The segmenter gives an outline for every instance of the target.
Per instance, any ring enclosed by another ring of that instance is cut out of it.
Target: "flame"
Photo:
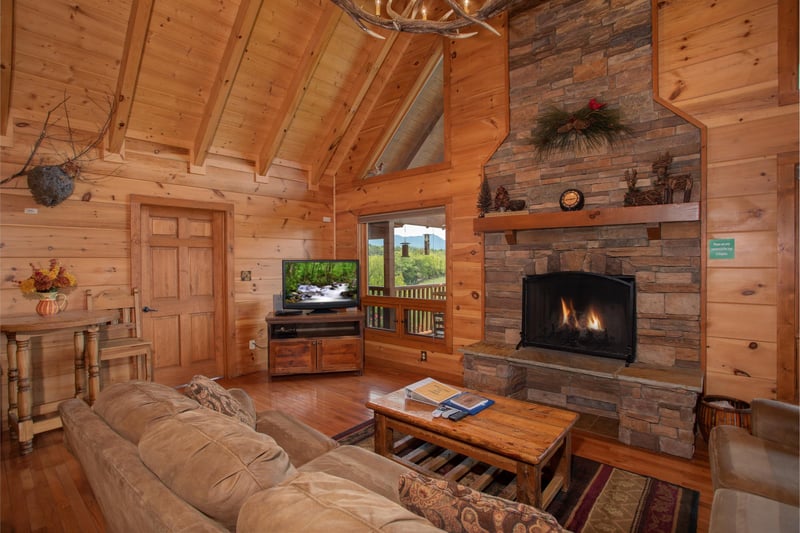
[[[562,315],[561,326],[569,326],[574,323],[575,311],[573,307],[571,301],[569,304],[561,297]]]
[[[593,330],[598,331],[602,331],[603,327],[602,328],[602,323],[600,317],[594,310],[595,309],[590,309],[587,315],[587,328]]]
[[[603,331],[603,326],[600,315],[592,308],[589,309],[583,321],[579,320],[577,314],[571,301],[567,301],[563,298],[561,298],[562,315],[561,320],[561,326],[567,326],[576,328],[585,323],[584,329],[588,329],[596,331]]]

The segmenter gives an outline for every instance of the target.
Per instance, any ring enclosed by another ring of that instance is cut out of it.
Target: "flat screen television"
[[[359,303],[359,264],[357,260],[283,260],[282,269],[282,300],[283,308],[289,310],[309,310],[313,312],[324,312],[342,308],[357,307]]]

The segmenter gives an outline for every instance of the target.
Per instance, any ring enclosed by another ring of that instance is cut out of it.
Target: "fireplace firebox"
[[[635,360],[636,335],[635,282],[634,276],[611,276],[582,272],[556,272],[546,274],[526,276],[523,280],[522,326],[520,346],[534,346],[556,350],[620,359],[629,364]]]

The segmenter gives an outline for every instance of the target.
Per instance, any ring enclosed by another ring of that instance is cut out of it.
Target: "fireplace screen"
[[[625,360],[627,364],[634,361],[636,341],[635,281],[632,276],[609,276],[580,272],[561,272],[526,276],[523,281],[523,319],[520,345],[541,347],[557,350],[601,356]]]

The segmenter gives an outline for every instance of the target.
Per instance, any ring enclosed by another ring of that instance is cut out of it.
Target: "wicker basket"
[[[698,408],[697,423],[704,440],[708,442],[710,432],[712,428],[718,425],[732,425],[744,428],[749,431],[751,430],[751,408],[749,403],[744,401],[724,396],[704,396],[701,400]],[[727,402],[731,406],[718,405],[714,402]]]

